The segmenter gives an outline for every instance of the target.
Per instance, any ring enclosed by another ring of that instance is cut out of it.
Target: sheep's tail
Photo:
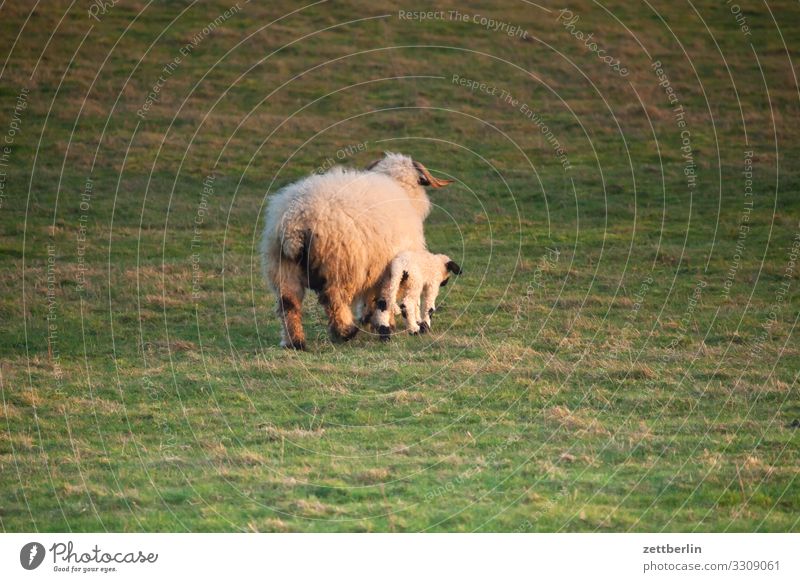
[[[308,247],[310,240],[310,234],[306,229],[289,227],[279,229],[278,234],[280,238],[280,244],[282,255],[291,261],[298,262],[308,253]]]
[[[290,230],[268,226],[264,231],[261,242],[261,261],[262,273],[266,281],[272,285],[276,293],[281,293],[287,282],[292,279],[291,287],[302,280],[303,269],[307,267],[310,237],[310,233],[300,230]]]

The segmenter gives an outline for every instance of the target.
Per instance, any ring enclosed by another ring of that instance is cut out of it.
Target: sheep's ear
[[[418,172],[420,176],[419,180],[419,184],[425,186],[429,186],[433,188],[441,188],[455,181],[454,180],[444,179],[445,180],[439,179],[431,175],[424,165],[416,161],[412,161],[414,167]]]
[[[373,169],[387,156],[387,152],[383,151],[382,153],[383,157],[372,162],[366,167],[366,170],[369,171]]]
[[[462,273],[462,269],[461,268],[458,264],[451,260],[446,263],[446,267],[449,272],[451,272],[456,275],[460,275]]]

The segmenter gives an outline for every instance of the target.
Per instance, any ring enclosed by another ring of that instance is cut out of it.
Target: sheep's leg
[[[333,340],[345,342],[353,338],[360,329],[355,325],[351,307],[353,300],[349,297],[343,297],[341,293],[335,293],[332,289],[328,288],[320,294],[320,302],[324,306],[329,322],[328,326],[330,335]]]
[[[374,317],[377,299],[377,293],[373,290],[367,290],[362,296],[362,307],[360,319],[360,324],[364,327],[371,325]]]
[[[281,346],[300,350],[304,350],[306,346],[304,332],[302,324],[302,303],[305,292],[305,287],[302,277],[302,271],[298,265],[282,257],[279,259],[271,262],[267,273],[267,277],[277,300],[276,312],[281,322]]]
[[[301,350],[306,350],[305,336],[302,324],[302,296],[296,295],[292,296],[287,294],[282,294],[276,311],[281,319],[282,329],[282,337],[281,346]]]

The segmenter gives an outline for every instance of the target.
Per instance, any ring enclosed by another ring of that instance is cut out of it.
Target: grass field
[[[800,531],[800,424],[799,371],[800,135],[800,8],[796,2],[686,3],[574,3],[568,10],[525,2],[444,2],[430,19],[407,13],[423,7],[382,2],[258,3],[132,2],[31,4],[20,0],[0,3],[0,266],[0,527],[5,531]],[[342,346],[327,340],[324,315],[313,296],[305,300],[308,353],[281,351],[272,297],[261,282],[257,242],[266,199],[282,185],[334,162],[363,167],[385,150],[405,152],[458,183],[431,194],[436,207],[425,226],[430,248],[453,256],[466,270],[442,292],[432,334],[382,344],[367,333]]]

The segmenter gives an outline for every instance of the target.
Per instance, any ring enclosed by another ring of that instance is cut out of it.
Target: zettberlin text
[[[643,553],[656,553],[660,554],[667,553],[702,553],[702,548],[691,544],[687,544],[683,546],[673,546],[669,544],[656,546],[643,546]]]

